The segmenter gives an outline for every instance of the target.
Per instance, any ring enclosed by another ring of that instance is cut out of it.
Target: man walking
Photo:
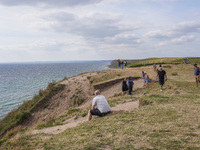
[[[95,91],[95,96],[97,96],[93,99],[92,104],[92,108],[93,109],[89,110],[88,115],[88,121],[92,119],[92,115],[96,115],[97,116],[102,117],[110,113],[111,112],[110,107],[106,99],[103,95],[100,95],[100,91],[98,90]]]
[[[194,74],[196,81],[196,85],[198,88],[198,82],[200,82],[199,77],[200,79],[200,68],[196,66],[198,65],[197,64],[194,64]]]
[[[159,67],[159,70],[157,74],[156,80],[158,76],[159,77],[160,91],[162,91],[162,88],[166,79],[167,82],[167,77],[166,72],[161,68],[163,67]]]

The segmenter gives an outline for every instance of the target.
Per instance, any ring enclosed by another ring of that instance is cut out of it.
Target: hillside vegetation
[[[126,103],[127,98],[133,101],[140,100],[143,105],[139,108],[128,112],[124,111],[116,111],[105,117],[101,118],[96,118],[88,122],[85,122],[75,127],[70,128],[59,134],[31,134],[32,129],[20,128],[20,126],[9,131],[0,141],[0,149],[43,149],[47,150],[56,149],[83,149],[87,150],[106,149],[156,149],[177,149],[194,150],[200,149],[200,87],[196,87],[195,83],[194,74],[193,63],[198,63],[200,67],[200,58],[189,58],[189,64],[178,64],[177,61],[182,61],[182,59],[179,60],[174,58],[160,59],[153,59],[148,62],[151,63],[159,63],[163,62],[163,69],[167,72],[168,80],[165,84],[162,92],[160,92],[158,82],[156,82],[156,74],[153,70],[153,66],[143,66],[131,68],[124,70],[117,69],[105,71],[100,71],[93,75],[88,76],[88,78],[91,82],[96,84],[111,80],[113,78],[119,78],[131,75],[140,76],[141,71],[146,71],[154,82],[150,82],[149,89],[144,88],[140,88],[134,91],[132,96],[125,95],[123,98],[120,93],[113,93],[114,95],[108,98],[109,105],[114,105],[122,103]],[[72,115],[79,117],[85,116],[88,108],[84,108],[83,110],[77,109],[70,109],[72,110],[65,116]],[[4,124],[2,120],[0,125]]]
[[[136,67],[147,66],[155,64],[181,64],[183,63],[183,59],[187,59],[186,58],[182,58],[178,57],[171,58],[165,57],[167,58],[148,58],[144,59],[132,60],[126,60],[128,64],[128,67]],[[190,64],[196,63],[200,63],[200,57],[187,57],[188,59],[187,63]],[[113,60],[115,61],[112,61],[110,66],[113,68],[117,68],[118,66],[117,60]]]

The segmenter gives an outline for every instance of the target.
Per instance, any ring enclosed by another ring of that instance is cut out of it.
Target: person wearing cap
[[[92,119],[92,115],[96,115],[97,116],[102,117],[110,113],[111,111],[110,107],[106,99],[103,95],[101,95],[99,90],[96,90],[95,93],[95,97],[92,102],[92,108],[93,109],[89,110],[88,115],[88,121]]]
[[[161,68],[163,67],[159,67],[159,70],[157,74],[156,81],[158,76],[159,78],[160,90],[161,92],[165,81],[166,80],[167,82],[167,77],[166,72]]]
[[[198,88],[198,82],[200,82],[199,77],[200,79],[200,68],[196,66],[198,65],[196,64],[194,64],[194,73],[196,81],[196,85]]]
[[[130,75],[128,81],[129,91],[129,95],[132,95],[132,91],[134,83],[132,77]]]

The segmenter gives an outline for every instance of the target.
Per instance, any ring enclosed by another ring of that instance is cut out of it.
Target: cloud
[[[56,12],[58,13],[48,14],[50,15],[41,16],[42,21],[38,25],[41,29],[45,29],[52,30],[55,32],[69,34],[67,33],[75,34],[81,36],[85,38],[90,38],[102,40],[107,37],[114,37],[114,36],[124,32],[133,32],[139,28],[138,25],[131,23],[130,22],[128,26],[126,21],[123,25],[123,21],[120,16],[115,15],[107,13],[108,14],[102,13],[93,13],[93,14],[80,17],[74,14],[66,12]]]
[[[47,39],[39,40],[29,44],[22,44],[6,45],[0,46],[0,50],[1,52],[8,51],[16,51],[16,52],[20,50],[21,51],[25,51],[33,53],[42,52],[57,52],[66,51],[64,52],[74,51],[76,49],[74,45],[79,46],[85,47],[86,46],[83,40],[79,38],[76,37],[76,43],[74,39],[68,40],[70,39],[66,40],[51,39]]]
[[[198,33],[200,30],[200,22],[182,22],[184,23],[180,23],[175,25],[168,29],[158,30],[150,31],[144,35],[144,37],[158,39],[164,39],[175,38],[179,36],[183,36],[191,33]]]
[[[196,37],[193,35],[189,35],[187,36],[182,36],[175,38],[171,38],[173,39],[163,41],[158,44],[160,46],[170,45],[177,44],[185,44],[189,42],[197,41]]]
[[[173,43],[180,43],[185,42],[183,43],[193,41],[195,40],[195,36],[194,35],[190,35],[188,36],[182,36],[178,38],[175,38],[171,40]]]
[[[177,34],[184,34],[191,33],[195,33],[200,31],[200,22],[182,22],[184,23],[180,23],[172,27],[171,31]]]
[[[157,30],[155,31],[149,31],[148,33],[144,34],[144,37],[149,38],[160,39],[164,39],[168,38],[173,37],[174,33],[170,31],[167,31]]]
[[[139,38],[134,34],[120,33],[122,34],[118,34],[112,37],[106,37],[105,40],[107,43],[116,44],[129,44],[127,45],[139,44],[141,43],[140,38]]]
[[[16,6],[20,5],[37,6],[45,6],[43,7],[47,6],[60,7],[72,6],[81,5],[86,5],[98,3],[104,0],[0,0],[0,4],[8,6]]]

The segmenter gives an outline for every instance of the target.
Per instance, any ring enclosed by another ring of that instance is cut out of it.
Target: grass
[[[183,64],[183,58],[146,58],[148,59],[144,59],[133,63],[128,66],[130,67],[134,67],[149,66],[154,64],[158,64],[156,65],[161,64]],[[188,57],[188,62],[189,64],[200,63],[200,57]]]
[[[38,127],[35,128],[39,129],[48,128],[46,127],[51,127],[59,125],[62,125],[68,123],[67,121],[66,123],[67,119],[69,119],[73,117],[75,117],[75,119],[76,119],[81,116],[81,117],[85,117],[86,116],[88,112],[86,111],[89,109],[84,109],[70,108],[67,113],[58,117],[50,119],[50,120],[43,122],[36,126]]]
[[[40,134],[32,135],[22,132],[18,138],[12,139],[1,139],[0,141],[1,149],[79,149],[83,150],[96,149],[112,149],[116,150],[121,149],[145,149],[143,150],[152,149],[167,149],[180,150],[184,149],[187,150],[200,149],[200,113],[200,88],[195,87],[195,80],[193,76],[193,66],[189,64],[185,65],[181,64],[182,65],[171,65],[164,70],[167,72],[168,79],[163,88],[163,92],[159,92],[159,86],[157,82],[151,82],[148,89],[144,88],[134,91],[132,97],[126,96],[122,97],[121,93],[117,93],[107,101],[113,106],[122,103],[128,99],[136,100],[139,99],[148,105],[141,107],[130,112],[118,111],[120,112],[114,112],[102,118],[96,118],[91,121],[83,123],[76,127],[68,129],[62,133],[56,135]],[[74,108],[68,111],[68,114],[64,115],[61,120],[65,119],[69,116],[84,116],[87,114],[87,110],[82,110]],[[143,70],[147,71],[150,77],[152,78],[156,75],[151,66],[137,68],[133,69],[128,73],[138,71],[140,72]],[[112,73],[99,72],[98,77],[110,74]],[[173,76],[172,73],[176,72],[178,75]],[[135,94],[140,94],[141,96],[137,98]],[[114,73],[117,77],[118,72]],[[107,80],[106,76],[104,79]]]
[[[93,85],[95,85],[109,81],[118,79],[122,79],[130,76],[135,77],[141,76],[140,75],[136,73],[134,74],[131,70],[127,69],[128,70],[123,69],[125,70],[117,69],[113,69],[115,70],[108,70],[102,71],[98,71],[98,74],[94,76],[89,76],[90,83],[91,81]]]

